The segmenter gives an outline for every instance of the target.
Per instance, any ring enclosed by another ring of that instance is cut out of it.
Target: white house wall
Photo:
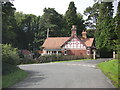
[[[66,43],[63,47],[63,48],[68,49],[79,49],[86,50],[86,48],[78,39],[74,38],[72,39]]]

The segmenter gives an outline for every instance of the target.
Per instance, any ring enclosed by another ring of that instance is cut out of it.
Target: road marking
[[[84,66],[87,67],[85,66],[90,67],[95,67],[95,65],[91,65],[79,64],[67,64],[65,65],[74,66]]]

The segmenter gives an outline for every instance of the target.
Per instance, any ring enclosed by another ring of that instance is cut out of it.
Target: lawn
[[[16,70],[15,71],[8,74],[3,75],[2,78],[2,88],[7,88],[18,82],[22,80],[26,77],[27,77],[27,73],[24,71],[16,67]]]
[[[72,60],[60,61],[54,61],[49,63],[54,63],[65,62],[69,62],[80,61],[89,60],[93,60],[91,59],[82,59],[78,60]]]
[[[103,62],[99,64],[98,65],[98,66],[102,71],[111,81],[115,87],[119,87],[120,87],[120,86],[118,82],[118,60],[112,60],[107,62]],[[118,86],[118,85],[119,85],[119,86]]]

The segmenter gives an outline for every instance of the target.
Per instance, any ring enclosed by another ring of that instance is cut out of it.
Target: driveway
[[[101,59],[97,60],[81,61],[72,62],[68,62],[54,63],[40,64],[36,64],[20,65],[19,67],[24,70],[28,72],[29,74],[29,76],[27,78],[20,82],[12,86],[11,88],[114,88],[114,87],[111,83],[109,79],[101,72],[101,70],[96,67],[97,64],[104,61],[106,61],[109,59]]]

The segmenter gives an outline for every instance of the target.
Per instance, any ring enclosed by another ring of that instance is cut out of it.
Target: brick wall
[[[86,54],[86,50],[67,50],[67,54],[70,55],[83,56],[87,55]]]

